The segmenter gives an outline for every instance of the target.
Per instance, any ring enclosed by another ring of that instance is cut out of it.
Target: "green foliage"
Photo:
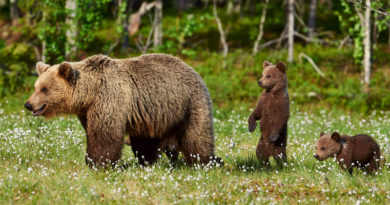
[[[41,0],[40,3],[42,14],[41,20],[38,24],[38,37],[43,43],[45,45],[44,54],[47,57],[46,62],[51,63],[62,61],[64,60],[65,46],[66,39],[65,34],[66,30],[65,21],[66,14],[65,9],[65,1],[61,0]]]
[[[354,45],[354,49],[353,56],[355,60],[355,63],[359,64],[363,63],[361,61],[363,57],[363,41],[364,33],[361,20],[354,9],[354,5],[349,3],[349,2],[342,0],[340,2],[342,6],[342,11],[335,11],[335,13],[338,17],[341,29],[339,30],[344,31],[353,39]]]
[[[86,50],[95,39],[97,31],[100,27],[103,16],[103,9],[107,7],[107,5],[111,0],[77,0],[76,19],[78,31],[77,42],[77,47],[81,50]],[[123,2],[120,7],[121,11],[127,6]]]
[[[127,1],[122,1],[120,5],[119,6],[118,19],[116,23],[116,31],[119,35],[119,36],[123,35],[124,31],[123,22],[127,21],[126,9],[127,7]]]
[[[34,52],[31,47],[22,42],[18,44],[14,44],[9,46],[2,47],[0,44],[0,62],[4,62],[4,64],[0,64],[0,97],[3,97],[8,94],[13,93],[16,91],[21,91],[25,82],[28,81],[29,77],[30,70],[28,65],[34,63]]]
[[[363,43],[364,33],[362,24],[363,24],[362,20],[356,12],[362,11],[360,12],[364,14],[362,10],[363,6],[357,6],[360,4],[355,4],[345,0],[340,1],[342,10],[338,10],[334,11],[338,18],[340,27],[340,30],[349,35],[353,39],[354,45],[354,49],[353,56],[356,64],[361,64],[364,52],[363,49]],[[377,35],[388,28],[388,23],[390,16],[386,16],[377,12],[372,12],[373,19],[375,19],[374,23],[377,28]],[[372,1],[371,4],[372,9],[383,10],[385,3],[378,1]],[[361,3],[362,5],[365,3]]]
[[[205,23],[213,19],[211,15],[207,13],[203,13],[205,14],[195,16],[194,14],[186,15],[182,18],[176,18],[175,21],[176,21],[175,26],[168,26],[164,31],[164,36],[165,38],[163,42],[164,43],[160,50],[172,53],[177,52],[178,54],[182,54],[193,58],[196,54],[190,44],[189,39],[195,35],[195,33],[199,33],[205,26]]]

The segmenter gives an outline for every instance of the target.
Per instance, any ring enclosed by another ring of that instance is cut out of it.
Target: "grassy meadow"
[[[302,111],[293,105],[289,122],[288,155],[288,163],[282,168],[276,168],[273,160],[271,168],[262,167],[257,161],[255,154],[255,148],[260,135],[258,130],[251,134],[247,132],[247,117],[251,112],[245,108],[238,108],[233,111],[221,113],[216,107],[214,117],[215,127],[216,155],[222,157],[225,162],[224,167],[187,167],[182,160],[172,166],[164,155],[157,163],[143,167],[138,166],[129,146],[125,146],[120,168],[109,170],[94,170],[85,165],[84,160],[86,145],[85,133],[77,119],[71,116],[58,117],[51,120],[35,117],[22,108],[24,95],[1,101],[0,109],[0,204],[155,204],[203,204],[208,203],[225,204],[260,204],[265,203],[280,204],[390,204],[390,161],[382,162],[382,169],[374,175],[369,175],[359,170],[354,170],[353,177],[341,170],[335,160],[329,159],[322,162],[316,161],[312,155],[315,151],[315,143],[321,131],[330,132],[334,130],[349,134],[366,133],[372,135],[380,145],[382,153],[386,159],[390,160],[390,144],[388,136],[390,132],[390,112],[373,112],[365,116],[355,113],[347,113],[341,110]]]
[[[316,1],[289,1],[215,0],[215,5],[209,0],[34,0],[0,0],[0,204],[231,204],[390,204],[390,1],[372,1],[371,6],[360,5],[364,1],[338,0]],[[33,116],[23,106],[31,92],[37,76],[35,65],[39,60],[52,65],[67,61],[79,61],[95,54],[102,54],[115,58],[127,58],[155,52],[171,54],[180,58],[194,68],[205,81],[214,104],[215,153],[225,161],[224,166],[188,167],[180,155],[178,163],[172,165],[164,154],[156,164],[140,167],[129,146],[123,147],[123,155],[117,168],[105,170],[90,169],[85,163],[86,139],[84,130],[75,116],[63,116],[48,120]],[[259,127],[253,134],[247,131],[247,120],[262,90],[255,81],[261,76],[263,60],[275,63],[287,60],[288,40],[282,40],[290,30],[295,34],[293,60],[286,63],[291,112],[288,129],[287,162],[282,168],[277,168],[273,159],[270,167],[263,167],[256,158],[255,149],[260,136]],[[313,157],[316,141],[322,131],[353,135],[362,133],[371,135],[379,143],[383,157],[381,169],[371,176],[357,169],[351,175],[341,170],[334,158],[319,162]],[[133,13],[139,15],[144,2],[164,4],[152,9],[139,19],[139,24],[132,22]],[[371,61],[369,83],[363,84],[363,57],[365,53]],[[226,56],[222,52],[220,25],[216,19],[220,19],[228,48]],[[367,30],[371,33],[372,45],[362,42]],[[259,52],[252,52],[256,39],[261,36]],[[365,29],[366,21],[358,15],[366,14],[373,24]],[[289,29],[288,16],[296,18],[293,29]],[[321,72],[315,70],[306,55],[316,64]],[[129,33],[133,28],[139,31]]]

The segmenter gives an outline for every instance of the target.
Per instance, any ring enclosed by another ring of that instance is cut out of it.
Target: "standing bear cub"
[[[371,173],[379,168],[380,152],[379,146],[370,136],[362,134],[350,137],[351,136],[341,136],[338,132],[334,132],[331,134],[321,133],[317,145],[316,154],[313,156],[317,159],[321,161],[331,157],[335,156],[338,162],[342,169],[348,170],[349,173],[352,173],[352,167],[358,167],[365,170],[369,173]]]
[[[86,132],[87,142],[87,161],[89,165],[105,166],[116,163],[121,157],[125,134],[129,134],[130,138],[129,144],[141,164],[154,162],[162,150],[169,153],[169,157],[177,157],[178,151],[182,152],[188,164],[199,162],[205,165],[214,155],[214,142],[212,104],[208,89],[199,75],[189,66],[177,58],[162,54],[151,54],[127,59],[112,59],[103,55],[96,55],[79,62],[64,62],[58,65],[51,66],[40,62],[36,66],[39,76],[34,86],[35,90],[24,106],[36,116],[41,115],[48,118],[61,114],[76,114]]]
[[[257,158],[269,165],[269,157],[272,156],[280,166],[287,158],[286,152],[287,138],[287,125],[289,117],[289,98],[287,88],[286,66],[284,62],[280,62],[275,65],[272,64],[267,61],[263,61],[263,71],[261,79],[258,82],[259,86],[265,89],[261,95],[256,108],[250,116],[248,121],[250,133],[254,131],[257,125],[256,121],[260,120],[261,137],[258,143],[256,151]]]

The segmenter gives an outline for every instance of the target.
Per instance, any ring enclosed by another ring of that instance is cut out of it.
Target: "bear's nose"
[[[32,105],[28,102],[27,101],[24,105],[24,106],[27,110],[32,111],[33,110]]]
[[[320,157],[316,154],[312,155],[317,159]]]
[[[258,84],[260,86],[262,86],[262,83],[259,79]]]

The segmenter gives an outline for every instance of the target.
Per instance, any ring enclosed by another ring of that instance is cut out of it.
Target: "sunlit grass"
[[[302,203],[309,204],[330,203],[343,204],[347,203],[382,204],[390,204],[390,161],[382,162],[382,170],[371,176],[357,169],[352,176],[341,170],[334,160],[319,162],[312,157],[316,141],[321,131],[329,132],[337,130],[341,133],[352,134],[365,133],[373,136],[380,145],[382,153],[389,161],[390,157],[390,112],[374,112],[368,116],[362,116],[358,114],[345,114],[341,111],[332,111],[322,110],[315,113],[307,113],[293,109],[289,123],[288,154],[288,161],[283,168],[277,168],[272,160],[272,167],[265,167],[258,162],[255,155],[255,150],[260,134],[258,130],[253,133],[247,133],[247,118],[249,111],[241,110],[225,113],[215,112],[216,155],[222,157],[225,162],[224,167],[209,167],[203,168],[186,166],[183,161],[173,165],[169,163],[165,156],[155,164],[144,167],[138,165],[129,147],[125,146],[121,164],[125,167],[111,170],[91,170],[85,165],[84,156],[86,147],[84,131],[75,117],[60,117],[49,121],[34,117],[23,110],[17,111],[3,110],[10,106],[3,103],[0,107],[0,204],[14,203],[47,204],[71,204],[78,203],[85,204],[105,202],[110,203],[164,204],[171,203],[235,203],[239,204],[258,203]]]

